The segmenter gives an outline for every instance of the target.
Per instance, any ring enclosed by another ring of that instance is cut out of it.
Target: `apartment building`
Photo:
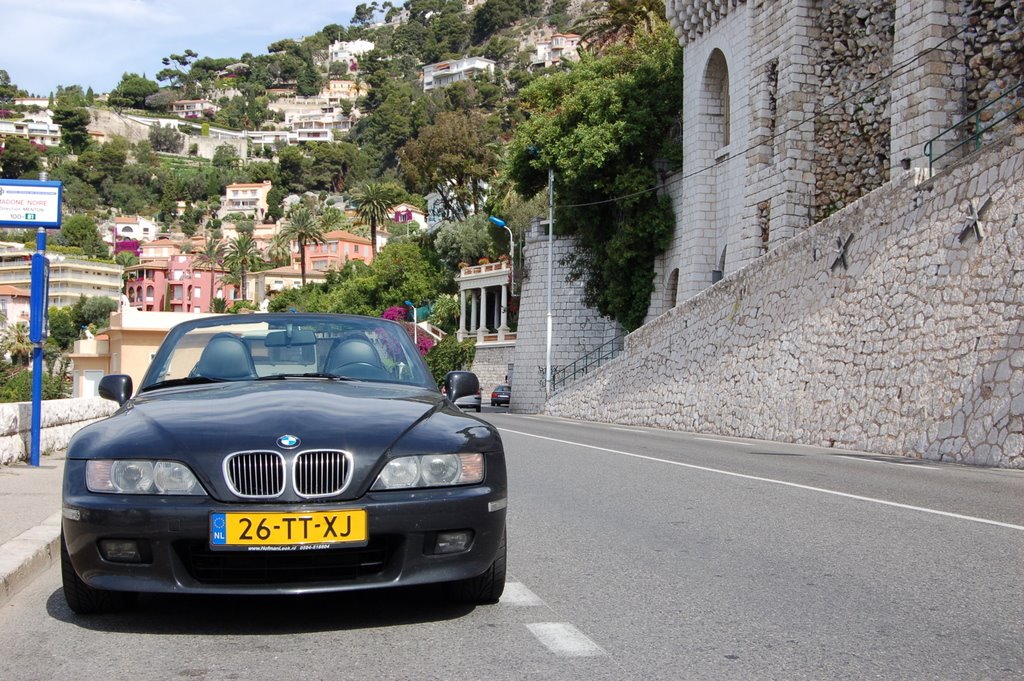
[[[250,289],[254,302],[263,307],[263,303],[275,294],[282,291],[302,287],[301,269],[297,261],[289,265],[273,269],[252,273],[250,283]],[[306,283],[323,283],[326,279],[325,272],[307,269],[306,278]]]
[[[492,74],[496,63],[492,60],[481,57],[468,57],[466,58],[436,63],[424,66],[422,74],[423,91],[428,91],[446,86],[459,81],[468,80],[482,74]]]
[[[169,256],[149,258],[145,256],[140,264],[124,269],[129,278],[124,287],[128,306],[139,311],[202,312],[211,312],[213,299],[223,298],[230,302],[237,300],[237,291],[233,285],[225,284],[220,280],[229,272],[225,267],[215,267],[211,270],[199,265],[194,254],[177,253]],[[143,244],[142,252],[154,252],[153,244]]]
[[[61,129],[59,125],[45,120],[38,120],[27,119],[19,121],[0,120],[0,139],[9,136],[21,137],[31,142],[49,147],[54,147],[59,145],[61,141]]]
[[[356,58],[374,49],[375,45],[372,41],[360,40],[350,41],[336,41],[329,46],[328,51],[328,58],[330,62],[345,62],[350,64],[356,60]]]
[[[551,67],[559,64],[564,60],[578,61],[579,56],[577,50],[581,36],[569,33],[556,33],[548,40],[537,43],[535,55],[531,63],[533,67]]]
[[[47,252],[50,272],[49,281],[49,305],[59,307],[71,306],[82,296],[92,297],[99,296],[120,300],[122,268],[117,264],[91,260]],[[0,252],[0,284],[27,290],[31,290],[31,258],[33,251],[20,247],[11,247]]]
[[[218,212],[218,217],[222,218],[230,213],[240,213],[253,218],[257,221],[261,221],[266,215],[268,207],[267,198],[272,187],[272,182],[268,180],[261,183],[241,183],[228,185],[221,201],[221,207]]]
[[[211,101],[207,99],[192,99],[190,100],[181,100],[174,102],[171,106],[172,112],[182,118],[197,118],[208,113],[212,115],[218,111],[219,107]]]
[[[1,317],[0,324],[7,325],[22,322],[28,323],[30,318],[30,290],[4,284],[0,286],[0,313]]]

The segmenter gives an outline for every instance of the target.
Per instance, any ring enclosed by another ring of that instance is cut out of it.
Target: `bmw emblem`
[[[277,443],[281,448],[288,449],[292,449],[298,446],[300,442],[300,439],[293,435],[287,434],[277,438]]]

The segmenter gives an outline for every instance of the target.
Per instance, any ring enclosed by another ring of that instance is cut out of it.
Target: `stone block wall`
[[[42,401],[40,452],[65,450],[70,439],[81,427],[110,415],[119,407],[115,402],[100,398],[75,398]],[[31,403],[0,403],[0,465],[29,460],[31,448],[30,440],[32,409]]]
[[[483,403],[488,404],[491,391],[498,385],[506,383],[506,378],[509,374],[509,365],[513,364],[515,347],[512,343],[507,345],[477,345],[471,370],[478,376]]]
[[[1018,131],[1006,141],[928,181],[925,173],[905,173],[628,336],[624,352],[599,371],[549,400],[544,412],[556,416],[862,450],[885,454],[1024,469],[1024,265],[1020,255],[1024,229],[1024,139]],[[969,202],[984,206],[981,219],[981,240],[969,222]],[[849,240],[844,267],[837,250]]]
[[[513,363],[511,411],[521,413],[539,413],[545,404],[545,377],[547,330],[547,274],[548,240],[546,231],[534,231],[527,234],[523,257],[525,275],[521,281],[520,304],[517,339],[513,355]],[[561,366],[571,363],[587,352],[620,335],[619,325],[583,304],[583,283],[567,280],[567,267],[559,266],[563,259],[574,251],[575,240],[565,237],[553,239],[552,258],[553,268],[552,305],[552,367]]]

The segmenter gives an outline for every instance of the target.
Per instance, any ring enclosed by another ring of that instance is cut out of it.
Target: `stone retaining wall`
[[[70,439],[81,427],[110,415],[119,407],[115,402],[100,398],[77,398],[73,399],[47,400],[42,402],[40,452],[65,450]],[[5,465],[21,461],[28,461],[30,457],[30,437],[32,413],[32,403],[0,403],[0,464]]]
[[[923,170],[904,174],[629,335],[623,353],[596,373],[549,399],[544,412],[556,416],[862,450],[885,454],[1024,469],[1024,260],[1020,257],[1024,230],[1024,140],[1019,129],[1003,142],[927,181]],[[981,209],[981,240],[969,220],[971,201]]]

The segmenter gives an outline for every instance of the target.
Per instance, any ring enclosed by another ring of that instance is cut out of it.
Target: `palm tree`
[[[242,299],[247,301],[247,273],[258,267],[264,262],[258,247],[251,234],[240,231],[234,240],[228,242],[225,258],[225,263],[234,270],[238,271]]]
[[[225,257],[224,248],[219,242],[211,238],[211,236],[208,231],[205,236],[203,248],[200,252],[195,255],[193,262],[200,268],[208,269],[210,282],[209,297],[211,304],[209,311],[212,311],[212,302],[214,299],[214,270],[221,266]]]
[[[324,227],[315,211],[303,205],[297,205],[290,213],[289,225],[283,230],[290,241],[297,241],[299,250],[300,266],[302,286],[306,286],[306,244],[324,244]]]
[[[368,182],[363,188],[354,190],[351,197],[357,204],[356,210],[359,220],[370,225],[370,236],[372,247],[372,253],[375,258],[377,251],[377,224],[388,219],[389,211],[396,200],[396,188],[393,183],[379,182]]]
[[[630,42],[633,36],[640,32],[653,33],[656,25],[664,22],[665,12],[665,4],[663,0],[609,0],[603,3],[594,11],[581,17],[572,29],[581,34],[581,40],[587,47],[599,52],[612,44]]]
[[[267,251],[267,256],[271,262],[278,266],[282,266],[286,265],[290,262],[291,254],[291,240],[283,229],[274,234]]]
[[[0,353],[9,354],[13,365],[27,366],[32,357],[34,346],[29,337],[29,326],[24,322],[18,322],[11,325],[6,326],[0,334]]]

